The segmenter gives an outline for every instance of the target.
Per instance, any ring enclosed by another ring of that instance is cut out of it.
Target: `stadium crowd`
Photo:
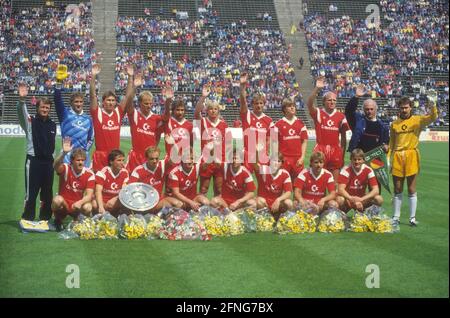
[[[173,19],[169,20],[153,19],[146,17],[119,17],[116,26],[117,40],[121,42],[131,42],[162,43],[176,43],[191,46],[195,44],[201,44],[202,37],[203,20],[190,21],[188,20],[177,20]]]
[[[438,0],[397,2],[399,1],[382,0],[380,4],[382,9],[383,18],[390,21],[389,25],[381,27],[375,27],[364,20],[356,20],[346,16],[333,19],[329,19],[319,14],[313,14],[306,17],[304,23],[306,36],[310,53],[311,67],[311,72],[314,77],[325,75],[329,81],[328,89],[335,91],[339,97],[350,97],[354,95],[356,85],[362,82],[366,85],[372,98],[385,97],[390,99],[409,94],[414,96],[419,105],[419,110],[424,108],[426,88],[434,87],[441,88],[439,96],[439,104],[445,105],[448,100],[448,82],[433,83],[429,77],[422,83],[416,78],[423,73],[448,74],[449,70],[448,39],[449,34],[448,25],[448,3]],[[419,88],[419,93],[416,97],[415,88]]]
[[[85,91],[88,80],[86,76],[97,56],[94,47],[94,40],[92,34],[92,19],[90,5],[79,4],[78,8],[79,18],[76,22],[71,18],[73,12],[66,12],[64,7],[31,8],[22,10],[16,14],[12,14],[9,1],[2,1],[1,17],[0,62],[0,81],[5,90],[13,91],[18,80],[28,83],[32,94],[43,94],[53,92],[53,82],[52,82],[58,63],[62,63],[68,66],[73,71],[65,85],[73,91]]]
[[[285,41],[281,32],[277,30],[270,31],[266,30],[235,28],[221,28],[217,27],[211,32],[207,32],[208,36],[205,40],[206,52],[204,58],[195,60],[186,56],[178,60],[173,58],[171,53],[165,53],[160,50],[148,52],[144,58],[137,49],[121,47],[117,50],[116,77],[116,89],[121,90],[126,86],[125,64],[139,61],[144,76],[144,88],[161,88],[169,80],[172,84],[175,91],[200,92],[202,86],[208,82],[212,82],[212,88],[217,100],[226,105],[236,105],[239,92],[239,76],[242,69],[251,74],[250,88],[264,93],[267,99],[267,108],[279,108],[284,98],[298,94],[298,84],[295,79],[294,68],[290,62]]]

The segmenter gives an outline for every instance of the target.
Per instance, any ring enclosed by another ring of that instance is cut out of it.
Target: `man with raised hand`
[[[390,132],[391,136],[388,157],[391,158],[392,166],[392,172],[395,194],[393,200],[394,214],[393,219],[396,225],[399,223],[401,211],[404,181],[407,180],[410,213],[409,222],[411,226],[417,226],[416,213],[417,205],[418,201],[416,188],[417,176],[420,170],[420,156],[418,147],[420,133],[430,124],[435,121],[438,116],[436,101],[436,92],[430,92],[428,105],[429,109],[426,115],[413,115],[412,110],[412,101],[407,97],[402,97],[398,102],[399,118],[391,123]]]
[[[315,123],[316,141],[316,145],[312,152],[322,151],[325,155],[325,168],[331,172],[335,180],[338,180],[339,173],[344,164],[344,159],[346,144],[346,131],[350,129],[344,114],[336,110],[336,94],[330,91],[326,92],[323,96],[323,108],[319,108],[315,106],[315,100],[320,90],[326,86],[325,77],[319,77],[316,82],[316,86],[307,101],[307,105],[310,115]]]
[[[84,113],[83,109],[84,99],[84,95],[78,92],[72,93],[70,100],[70,108],[65,106],[62,96],[63,81],[68,77],[67,66],[63,65],[59,65],[56,74],[56,83],[54,91],[54,99],[56,111],[60,125],[62,138],[69,137],[74,148],[81,148],[86,151],[87,155],[86,166],[90,167],[89,151],[93,144],[94,134],[92,119],[89,115]],[[65,164],[70,162],[70,153],[67,153],[64,159]]]
[[[126,169],[131,173],[133,172],[135,168],[147,162],[147,159],[145,154],[147,147],[157,147],[159,143],[160,138],[164,125],[162,116],[158,114],[154,114],[151,109],[153,105],[153,94],[149,91],[142,91],[138,97],[138,108],[134,108],[132,104],[128,105],[126,112],[127,112],[130,124],[131,138],[132,146],[129,152]],[[173,98],[173,90],[169,87],[165,87],[162,92],[164,99],[165,97],[166,104],[170,105]],[[135,87],[142,85],[142,77],[139,73],[134,80]]]
[[[128,82],[126,90],[126,95],[123,101],[116,108],[117,102],[117,98],[114,92],[108,91],[103,94],[102,101],[102,108],[98,107],[96,91],[96,77],[101,71],[100,65],[96,64],[92,66],[92,74],[90,82],[90,111],[94,125],[95,135],[95,142],[96,148],[93,154],[93,169],[95,172],[100,170],[104,167],[108,165],[108,155],[112,149],[120,149],[120,130],[126,107],[131,104],[134,96],[133,91],[134,69],[131,65],[127,65]]]
[[[350,152],[357,148],[362,149],[365,153],[378,147],[381,145],[386,153],[388,149],[389,139],[389,127],[377,118],[377,103],[372,99],[366,99],[363,104],[363,114],[357,111],[359,99],[365,95],[365,86],[361,84],[357,86],[355,96],[350,99],[345,108],[345,115],[352,132],[352,136],[349,145],[348,151]]]
[[[52,205],[52,209],[55,219],[55,225],[57,232],[63,229],[63,221],[67,215],[71,215],[74,220],[78,220],[78,216],[82,214],[86,216],[90,216],[93,208],[92,203],[94,199],[95,176],[93,172],[85,167],[86,154],[84,150],[80,148],[72,149],[69,137],[63,140],[62,152],[57,158],[54,163],[54,168],[59,177],[59,189],[58,194],[53,198]],[[64,156],[71,151],[70,164],[63,163]]]

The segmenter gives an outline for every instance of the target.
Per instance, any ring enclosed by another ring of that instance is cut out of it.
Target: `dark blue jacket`
[[[350,152],[359,146],[360,142],[363,143],[362,137],[365,131],[368,119],[364,115],[357,111],[358,103],[359,99],[356,97],[352,97],[347,104],[345,110],[345,114],[350,127],[352,131],[352,136],[349,144],[348,151]],[[389,144],[389,126],[385,124],[379,119],[377,119],[377,123],[379,127],[378,136],[380,137],[378,146],[385,144]]]

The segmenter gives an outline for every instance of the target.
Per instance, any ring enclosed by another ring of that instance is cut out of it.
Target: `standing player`
[[[188,150],[191,148],[193,140],[192,129],[193,131],[193,124],[185,118],[186,110],[186,106],[182,99],[177,99],[172,104],[166,103],[166,105],[163,117],[164,125],[164,134],[166,154],[174,163],[176,158],[171,154],[175,144],[180,151],[176,152],[178,156],[181,160],[182,150]],[[168,98],[167,94],[165,98]]]
[[[286,115],[275,124],[278,135],[279,152],[283,154],[284,160],[283,167],[290,175],[293,181],[304,168],[304,159],[306,154],[307,140],[308,140],[307,129],[301,120],[295,116],[296,112],[296,106],[293,100],[289,99],[284,99],[282,103],[282,112]]]
[[[67,67],[63,65],[59,65],[56,74],[56,83],[54,91],[54,99],[56,111],[61,129],[61,138],[69,137],[73,148],[81,148],[86,151],[87,157],[85,163],[86,167],[90,167],[89,151],[93,144],[94,134],[93,125],[91,117],[83,112],[84,95],[78,92],[72,93],[70,100],[71,108],[66,107],[62,98],[62,88],[63,80],[68,77]],[[68,153],[64,159],[64,163],[70,163],[70,153]]]
[[[220,117],[220,111],[221,107],[218,102],[210,100],[206,101],[207,114],[206,118],[201,115],[202,109],[206,99],[210,92],[210,86],[205,86],[202,90],[202,95],[197,104],[195,109],[194,118],[196,120],[201,120],[201,137],[202,163],[200,171],[200,190],[202,194],[206,195],[208,191],[211,177],[214,177],[214,196],[221,194],[223,179],[223,170],[225,159],[225,136],[228,126],[224,120]],[[217,154],[221,152],[221,155]]]
[[[131,174],[129,180],[129,184],[140,182],[151,185],[159,194],[160,199],[157,205],[148,212],[155,213],[166,206],[170,206],[181,207],[181,202],[174,198],[170,197],[163,197],[163,189],[165,181],[166,165],[169,160],[159,160],[160,154],[159,148],[153,146],[146,148],[145,155],[147,162],[135,168]]]
[[[203,194],[199,194],[197,190],[197,185],[200,168],[200,163],[194,164],[192,147],[188,154],[184,154],[181,164],[177,166],[170,172],[166,186],[166,187],[170,188],[171,195],[183,203],[182,208],[186,210],[191,209],[198,211],[199,207],[203,205],[209,205],[209,201]]]
[[[319,151],[312,154],[310,158],[310,169],[304,169],[294,181],[294,199],[303,207],[308,207],[310,204],[313,208],[311,214],[316,215],[322,212],[329,207],[333,207],[337,208],[338,204],[335,200],[336,197],[335,184],[333,176],[329,171],[323,168],[325,157],[323,153]]]
[[[26,135],[26,151],[25,174],[25,198],[24,211],[20,223],[23,229],[27,223],[23,221],[34,221],[37,195],[40,193],[40,213],[39,218],[41,222],[47,222],[51,217],[52,190],[54,173],[52,165],[53,163],[53,155],[55,147],[56,125],[49,116],[51,104],[50,100],[46,98],[40,99],[36,106],[36,116],[31,116],[28,112],[25,100],[28,93],[28,87],[24,84],[19,84],[18,90],[19,94],[19,100],[17,104],[17,110],[19,122]]]
[[[158,146],[163,127],[163,120],[161,115],[155,114],[151,111],[153,104],[153,94],[147,90],[140,93],[138,99],[139,109],[135,109],[131,103],[127,109],[127,112],[130,124],[132,147],[129,152],[128,157],[127,168],[130,173],[138,166],[146,162],[145,152],[148,147],[152,147]],[[173,97],[173,91],[169,86],[163,89],[162,94],[166,101],[166,107],[171,104]],[[135,83],[137,87],[143,83],[140,75],[136,77]]]
[[[399,118],[391,124],[390,133],[391,136],[388,155],[391,159],[392,165],[392,172],[394,184],[394,213],[393,220],[398,224],[400,219],[402,199],[403,188],[405,177],[407,181],[409,199],[410,219],[410,225],[415,227],[418,223],[415,218],[417,206],[417,201],[416,182],[420,167],[420,157],[418,147],[420,133],[426,126],[435,121],[438,115],[436,103],[434,96],[429,98],[431,106],[430,114],[420,116],[418,115],[412,115],[412,101],[407,97],[403,97],[398,101],[399,113]]]
[[[224,165],[224,181],[222,187],[221,195],[214,197],[211,201],[211,205],[216,208],[227,208],[233,211],[245,207],[256,208],[256,202],[254,199],[254,192],[256,189],[251,173],[241,164],[242,159],[234,150],[233,157],[233,163],[227,164]]]
[[[361,149],[357,148],[351,152],[351,164],[343,168],[340,173],[338,181],[338,194],[337,201],[341,210],[347,212],[351,209],[355,209],[361,212],[366,208],[372,205],[382,206],[383,202],[383,198],[379,194],[379,188],[377,180],[373,171],[371,168],[364,164],[364,153]],[[370,191],[366,194],[366,189],[368,186]]]
[[[261,149],[266,155],[268,149],[269,131],[273,124],[272,118],[263,113],[266,101],[264,94],[258,92],[253,94],[252,99],[252,111],[249,111],[247,101],[247,94],[246,89],[248,81],[248,75],[244,72],[240,78],[240,115],[242,123],[242,127],[244,134],[244,142],[245,156],[244,160],[249,171],[253,171],[253,165],[256,161],[256,152]],[[251,139],[249,144],[249,137],[254,135],[256,139]],[[261,136],[264,140],[260,140]]]
[[[293,208],[293,203],[291,199],[292,189],[292,182],[289,174],[286,170],[282,168],[284,156],[279,152],[277,158],[272,158],[270,161],[270,165],[262,165],[258,163],[254,163],[254,169],[258,185],[257,197],[256,199],[257,209],[268,207],[276,219],[278,218],[280,214]]]
[[[344,114],[336,110],[336,94],[332,92],[328,92],[323,95],[323,109],[317,108],[314,104],[319,91],[325,87],[325,77],[319,77],[316,82],[316,86],[308,99],[307,104],[310,115],[313,119],[315,124],[316,140],[316,145],[312,152],[322,151],[325,155],[325,168],[333,174],[335,180],[337,181],[340,169],[343,167],[346,144],[346,131],[350,129]]]
[[[120,149],[120,130],[126,107],[132,103],[133,97],[133,86],[134,70],[132,66],[127,66],[128,79],[125,100],[116,107],[117,103],[117,99],[115,93],[111,91],[104,92],[102,99],[102,103],[103,107],[98,107],[96,91],[96,77],[100,72],[100,66],[97,64],[92,66],[92,74],[90,84],[90,111],[94,125],[95,137],[95,142],[96,148],[93,154],[93,170],[98,171],[108,165],[108,155],[112,149]]]
[[[53,198],[52,207],[55,219],[55,226],[57,231],[61,231],[63,227],[62,222],[69,213],[76,221],[80,213],[90,217],[92,209],[92,204],[95,182],[95,176],[93,172],[85,167],[86,154],[82,148],[72,149],[69,138],[63,141],[63,151],[57,158],[54,164],[54,168],[59,177],[59,188],[58,195]],[[63,163],[64,156],[71,151],[71,164]]]
[[[125,154],[119,149],[114,149],[109,153],[108,158],[109,165],[96,173],[95,199],[94,204],[94,211],[102,214],[107,211],[117,217],[123,207],[118,198],[119,192],[128,182],[129,174],[128,172],[124,167]]]

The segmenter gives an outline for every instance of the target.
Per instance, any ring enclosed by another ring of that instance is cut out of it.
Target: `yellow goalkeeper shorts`
[[[395,151],[394,153],[392,165],[392,175],[398,177],[406,177],[418,174],[420,169],[420,155],[418,149],[413,149],[411,150]]]

